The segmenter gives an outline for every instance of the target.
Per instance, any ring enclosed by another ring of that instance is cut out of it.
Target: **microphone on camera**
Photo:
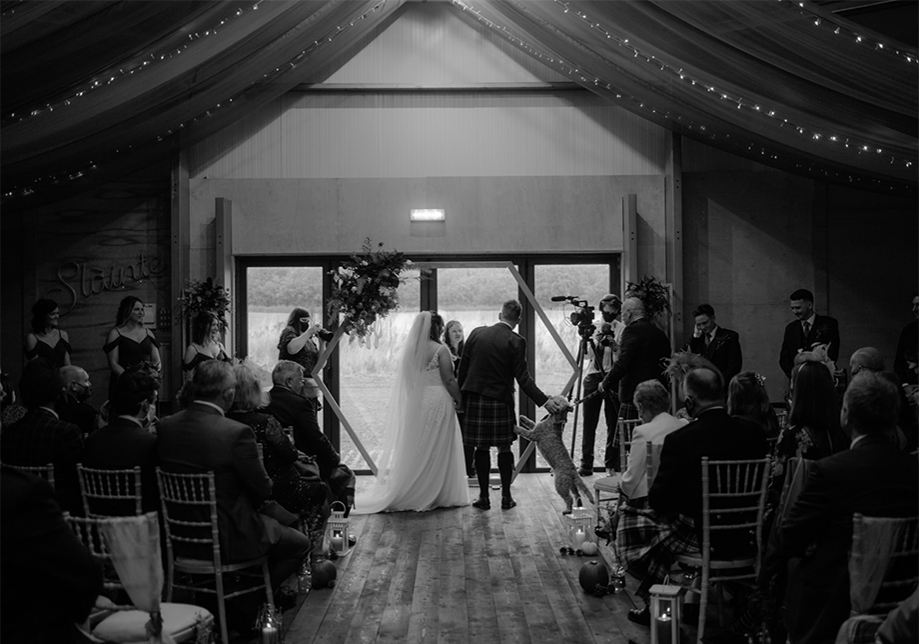
[[[552,302],[560,302],[575,299],[574,296],[554,296],[550,298]]]

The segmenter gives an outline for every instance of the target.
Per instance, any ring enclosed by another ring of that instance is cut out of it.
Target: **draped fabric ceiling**
[[[837,17],[808,2],[780,0],[570,0],[453,0],[451,6],[477,28],[507,41],[604,98],[673,131],[778,168],[860,188],[910,195],[917,193],[917,131],[919,60],[909,47]],[[4,211],[18,210],[82,190],[170,157],[177,149],[204,138],[299,85],[320,82],[391,20],[404,0],[275,0],[219,1],[74,0],[61,2],[0,2],[0,44],[2,187]]]

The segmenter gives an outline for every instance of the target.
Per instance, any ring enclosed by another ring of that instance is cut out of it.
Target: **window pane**
[[[572,323],[571,316],[577,307],[567,302],[554,302],[550,299],[555,296],[575,296],[580,300],[586,300],[588,306],[596,308],[600,299],[610,291],[610,268],[608,264],[576,264],[572,265],[536,265],[534,295],[572,356],[577,357],[581,339],[578,327]],[[547,395],[559,394],[574,374],[574,369],[545,326],[537,319],[535,338],[536,346],[536,381]],[[607,435],[606,424],[602,412],[596,432],[594,452],[594,466],[602,469]],[[577,408],[577,440],[573,459],[576,465],[580,465],[583,433],[583,405]],[[573,411],[568,417],[564,435],[564,444],[571,451],[575,415]],[[594,316],[593,325],[600,325],[599,309],[592,312]],[[538,454],[536,467],[548,467],[547,463]],[[575,382],[571,392],[574,401],[579,383]],[[586,373],[588,362],[585,358],[582,375]]]
[[[339,345],[340,365],[340,408],[364,447],[376,464],[379,458],[384,426],[387,417],[393,376],[396,372],[403,347],[413,322],[419,311],[420,295],[419,270],[412,270],[402,273],[408,280],[398,288],[399,309],[376,322],[364,345],[344,335]],[[369,466],[346,430],[342,425],[340,433],[340,449],[342,461],[355,470],[370,470]]]

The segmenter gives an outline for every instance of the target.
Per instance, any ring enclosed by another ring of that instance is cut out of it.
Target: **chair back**
[[[617,429],[620,447],[620,467],[622,472],[625,472],[628,466],[628,454],[630,447],[634,428],[644,422],[640,419],[623,419],[619,418],[617,425]]]
[[[705,565],[710,561],[714,535],[717,559],[748,555],[752,550],[754,541],[757,555],[757,570],[762,552],[762,528],[769,471],[770,458],[743,460],[713,460],[703,457],[701,466],[702,484],[702,552]],[[744,543],[752,532],[750,544]],[[736,553],[734,546],[742,550]]]
[[[919,517],[896,518],[867,517],[855,512],[853,520],[852,546],[849,557],[850,595],[852,614],[886,614],[913,592],[919,582],[919,543],[918,534]]]
[[[660,454],[664,444],[655,444],[650,441],[646,441],[646,467],[647,485],[649,491],[653,483],[660,461]]]
[[[4,465],[42,478],[49,482],[53,487],[55,486],[54,467],[52,463],[41,466],[30,466],[16,465],[7,463],[3,463]]]
[[[201,560],[213,559],[214,568],[219,568],[221,563],[215,481],[213,472],[198,474],[165,473],[159,466],[156,471],[160,495],[168,556],[170,561],[174,557]]]
[[[142,515],[141,470],[139,466],[129,469],[115,469],[111,470],[87,468],[78,463],[77,469],[85,516],[90,517],[136,516]]]
[[[111,550],[104,539],[100,530],[101,518],[76,517],[64,512],[65,520],[80,542],[89,550],[91,554],[101,565],[103,572],[103,588],[107,591],[115,591],[124,590],[124,586],[114,567]]]

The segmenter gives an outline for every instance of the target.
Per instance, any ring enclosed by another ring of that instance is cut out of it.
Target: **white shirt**
[[[218,410],[221,416],[225,416],[225,412],[223,408],[216,404],[205,400],[196,399],[192,402],[213,407],[214,409]]]
[[[638,499],[648,495],[646,442],[650,441],[654,445],[662,445],[667,435],[688,424],[686,419],[678,419],[666,412],[662,412],[656,416],[649,422],[636,427],[633,432],[629,454],[627,471],[621,477],[620,486],[621,492],[630,499]]]

